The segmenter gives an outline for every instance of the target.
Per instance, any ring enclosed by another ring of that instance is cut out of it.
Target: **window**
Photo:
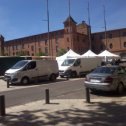
[[[69,38],[67,38],[67,42],[69,42]]]
[[[56,38],[56,44],[58,44],[58,38]]]
[[[69,47],[67,47],[67,50],[69,50]]]
[[[48,49],[49,48],[45,47],[45,53],[48,54]]]
[[[33,61],[29,63],[27,67],[29,69],[34,69],[36,67],[36,63],[37,62]]]
[[[79,43],[80,38],[79,40],[79,36],[77,36],[77,40]]]
[[[100,46],[101,51],[102,50],[104,49],[102,43]]]
[[[22,44],[22,49],[24,49],[24,44]]]
[[[99,38],[102,39],[103,39],[103,35],[100,35]]]
[[[70,30],[66,29],[66,33],[70,32],[68,31]]]
[[[47,40],[45,40],[45,45],[47,45]]]
[[[94,36],[94,40],[96,38],[100,39],[105,39],[105,35],[103,34],[99,34],[101,35],[97,35],[95,38],[95,35]]]
[[[12,46],[12,50],[14,50],[14,46]]]
[[[39,54],[41,52],[41,48],[39,48]]]
[[[123,36],[126,36],[126,32],[123,32]]]
[[[80,59],[77,59],[74,64],[74,66],[79,66],[81,62]]]
[[[34,50],[34,46],[32,44],[31,49],[33,52]]]
[[[58,52],[58,46],[56,46],[56,52]]]
[[[110,49],[114,48],[113,47],[112,42],[109,46]]]
[[[126,42],[124,42],[124,46],[126,49]]]
[[[112,34],[109,34],[109,38],[112,38]]]

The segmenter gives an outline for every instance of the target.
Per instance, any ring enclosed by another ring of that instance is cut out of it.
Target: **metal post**
[[[45,103],[48,104],[50,103],[49,94],[49,89],[46,89],[45,92]]]
[[[4,95],[1,95],[0,98],[0,116],[5,116],[5,99]]]
[[[7,88],[9,88],[9,79],[7,79]]]
[[[89,88],[86,87],[85,90],[86,88],[86,102],[89,103],[90,103],[90,95]]]
[[[69,76],[66,76],[66,80],[69,80]]]

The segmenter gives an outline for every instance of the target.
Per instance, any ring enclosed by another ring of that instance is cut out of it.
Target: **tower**
[[[77,32],[76,23],[72,17],[70,15],[64,22],[64,38],[66,43],[65,43],[67,46],[67,50],[72,49],[73,49],[73,37],[74,33],[76,33]]]

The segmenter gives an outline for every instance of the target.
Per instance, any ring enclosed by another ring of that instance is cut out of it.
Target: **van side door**
[[[73,70],[77,72],[77,74],[79,74],[81,70],[81,61],[82,60],[78,59],[74,62],[74,63],[73,67],[74,65]]]

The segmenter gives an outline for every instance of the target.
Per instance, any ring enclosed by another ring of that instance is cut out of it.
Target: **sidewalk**
[[[50,104],[45,104],[45,101],[37,101],[23,105],[12,107],[6,109],[6,114],[8,114],[4,117],[0,117],[0,126],[126,126],[126,118],[125,120],[126,114],[126,98],[124,97],[115,97],[117,98],[99,99],[91,99],[91,103],[86,103],[85,100],[81,99],[77,100],[76,99],[72,100],[73,99],[67,100],[69,99],[61,100],[51,100]]]

